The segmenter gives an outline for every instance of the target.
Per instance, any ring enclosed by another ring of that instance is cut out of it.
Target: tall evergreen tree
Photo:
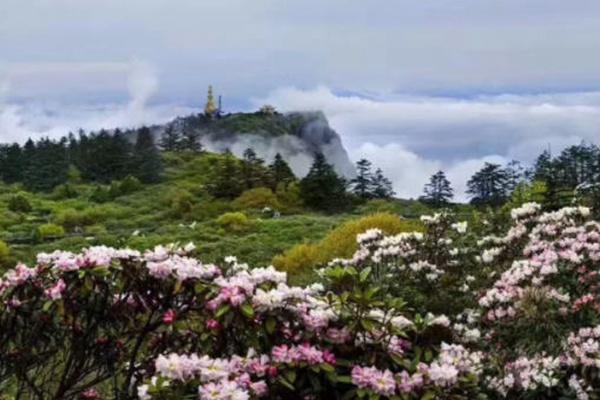
[[[174,127],[170,124],[166,127],[165,131],[162,135],[160,141],[160,147],[165,151],[171,152],[180,150],[181,146],[181,137],[177,131],[175,131]]]
[[[267,186],[268,182],[268,178],[266,175],[266,171],[264,167],[264,160],[258,157],[256,153],[252,148],[249,148],[244,151],[242,160],[241,171],[244,188],[245,190],[261,186]]]
[[[26,171],[26,177],[24,181],[25,187],[30,190],[39,191],[48,191],[61,184],[66,182],[68,178],[67,172],[69,166],[65,138],[59,141],[53,141],[47,138],[44,138],[36,143],[33,155],[28,162],[28,167]]]
[[[28,138],[23,147],[22,154],[22,162],[21,166],[23,169],[22,182],[27,185],[27,180],[31,178],[27,174],[32,168],[32,163],[36,155],[36,146],[34,141],[30,138]]]
[[[467,183],[467,192],[471,197],[471,204],[484,205],[499,206],[506,200],[508,193],[508,179],[506,171],[500,165],[491,163],[485,163],[484,167],[479,171],[475,173]]]
[[[372,197],[379,199],[387,199],[392,198],[395,194],[392,186],[392,182],[388,178],[384,176],[383,171],[379,168],[377,168],[373,176],[371,184],[372,188]]]
[[[544,150],[537,158],[534,164],[533,173],[533,179],[540,181],[545,181],[549,174],[551,174],[552,164],[552,158],[550,153],[548,150]]]
[[[196,153],[200,153],[203,151],[203,147],[200,141],[200,133],[196,129],[192,128],[188,128],[183,131],[179,144],[178,149],[181,150],[185,150]]]
[[[430,181],[424,187],[424,195],[419,199],[435,207],[440,207],[448,205],[453,196],[453,190],[448,179],[446,177],[444,172],[440,170],[431,176]]]
[[[143,127],[138,130],[136,142],[134,148],[134,152],[135,168],[136,172],[135,176],[143,183],[154,183],[159,181],[163,169],[161,156],[156,146],[155,146],[152,134],[147,127]]]
[[[240,173],[239,160],[233,156],[233,155],[228,149],[219,160],[215,168],[209,189],[210,192],[214,197],[232,199],[238,197],[242,192],[244,188]]]
[[[373,197],[373,175],[371,169],[371,162],[364,158],[359,160],[356,164],[356,177],[350,181],[352,187],[353,193],[362,199],[367,199]]]
[[[276,187],[281,183],[289,183],[295,181],[296,177],[293,172],[289,165],[283,158],[280,153],[277,153],[274,158],[273,162],[269,166],[269,170],[273,179],[274,187]]]
[[[508,192],[512,193],[519,184],[525,180],[525,170],[519,161],[513,160],[507,164],[505,168],[507,179],[507,188]]]
[[[325,156],[321,153],[317,153],[308,174],[300,181],[300,190],[301,196],[305,204],[311,208],[328,212],[334,212],[341,211],[348,208],[349,204],[349,200],[346,191],[346,184],[345,180],[337,175],[332,165],[327,163]]]
[[[18,144],[15,143],[10,145],[5,145],[0,147],[0,179],[9,184],[19,182],[23,180],[24,164],[24,157],[22,149]]]

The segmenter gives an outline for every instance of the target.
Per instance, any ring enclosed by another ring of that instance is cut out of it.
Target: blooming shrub
[[[421,218],[425,231],[385,237],[379,230],[370,230],[357,236],[358,249],[352,258],[334,260],[320,271],[320,281],[305,287],[289,286],[286,274],[271,267],[253,269],[230,256],[220,265],[204,264],[192,257],[194,246],[160,246],[144,253],[95,246],[76,254],[58,251],[39,255],[36,266],[17,265],[0,280],[0,390],[21,398],[97,399],[102,398],[172,400],[186,398],[213,399],[377,399],[572,398],[597,399],[600,385],[600,337],[599,304],[600,224],[589,220],[589,209],[577,207],[542,214],[538,205],[527,204],[512,211],[512,226],[504,233],[477,239],[468,225],[445,212]]]
[[[373,271],[372,277],[375,284],[390,293],[406,300],[410,300],[410,304],[422,313],[430,312],[439,313],[454,313],[475,304],[475,296],[471,293],[475,275],[481,272],[475,261],[476,249],[470,245],[471,241],[467,229],[467,222],[455,220],[454,216],[445,211],[434,215],[420,217],[425,229],[421,232],[405,232],[385,237],[380,229],[370,229],[356,237],[359,247],[350,259],[334,259],[328,265],[333,266],[340,265],[362,269],[369,269]]]

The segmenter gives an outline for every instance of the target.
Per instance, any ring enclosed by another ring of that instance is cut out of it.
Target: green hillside
[[[343,222],[378,212],[388,212],[414,218],[428,210],[418,202],[395,200],[374,200],[353,208],[351,212],[330,215],[312,212],[302,207],[285,206],[287,199],[271,194],[264,198],[259,195],[248,200],[247,196],[231,201],[213,198],[206,189],[213,178],[214,170],[224,156],[219,154],[164,153],[165,170],[161,182],[156,184],[141,184],[133,179],[115,181],[108,185],[82,183],[74,176],[67,185],[58,186],[52,193],[34,193],[25,191],[20,184],[0,186],[0,240],[9,246],[9,254],[0,250],[0,260],[5,268],[19,261],[31,263],[36,253],[56,250],[75,250],[92,245],[125,246],[140,249],[176,241],[182,243],[193,242],[197,245],[200,258],[207,262],[217,262],[227,255],[234,255],[253,265],[269,265],[273,258],[300,243],[317,241]],[[263,212],[264,205],[278,209],[271,212]],[[281,215],[273,215],[276,210]]]

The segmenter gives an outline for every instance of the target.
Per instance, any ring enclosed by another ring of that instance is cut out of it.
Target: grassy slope
[[[251,225],[245,229],[233,231],[221,227],[215,220],[223,213],[233,210],[231,203],[210,198],[202,188],[209,180],[212,166],[219,155],[208,153],[200,156],[167,154],[164,180],[159,184],[146,186],[131,194],[118,197],[112,201],[100,204],[90,201],[89,197],[95,186],[88,184],[75,184],[77,198],[58,199],[56,195],[26,193],[33,207],[33,211],[26,214],[13,213],[7,209],[8,198],[22,189],[17,186],[0,186],[0,238],[11,246],[11,257],[3,262],[5,267],[13,264],[17,261],[32,262],[36,253],[58,249],[75,250],[92,245],[127,246],[137,249],[144,249],[155,245],[176,242],[186,243],[192,241],[198,246],[200,258],[207,262],[216,262],[228,255],[234,255],[253,265],[270,265],[272,258],[299,243],[319,240],[335,227],[350,219],[377,212],[392,212],[412,219],[431,210],[417,202],[405,200],[385,201],[373,201],[355,210],[352,214],[326,215],[306,211],[300,214],[285,215],[277,219],[265,218],[256,210],[242,210],[250,217]],[[48,223],[66,226],[66,237],[35,241],[32,234],[39,226]],[[191,196],[193,207],[189,212],[182,214],[174,211],[173,199],[182,193]]]
[[[231,211],[232,207],[229,203],[209,198],[202,189],[217,154],[190,157],[168,156],[164,182],[147,186],[136,192],[102,204],[93,203],[88,199],[95,186],[87,184],[75,185],[78,197],[60,200],[51,194],[40,194],[26,193],[33,207],[33,211],[26,214],[13,213],[7,209],[8,198],[22,189],[17,186],[0,186],[0,238],[11,246],[11,259],[5,264],[11,264],[18,260],[31,262],[37,252],[58,249],[75,250],[92,245],[129,246],[140,249],[163,243],[192,241],[198,245],[203,261],[216,261],[231,253],[248,262],[261,265],[270,263],[273,256],[297,243],[307,240],[316,240],[324,236],[326,232],[351,216],[347,215],[330,216],[312,213],[284,216],[278,219],[263,218],[258,211],[244,210],[251,218],[251,226],[241,231],[229,231],[216,224],[215,219],[224,212]],[[84,221],[75,228],[68,228],[65,238],[35,241],[32,234],[41,224],[51,223],[68,225],[73,219]],[[190,193],[193,199],[193,209],[185,215],[179,215],[172,211],[172,200],[182,191]]]

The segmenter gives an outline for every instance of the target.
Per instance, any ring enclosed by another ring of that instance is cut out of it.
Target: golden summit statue
[[[213,117],[217,115],[219,110],[217,108],[215,104],[213,93],[212,85],[208,86],[208,91],[206,104],[204,110],[204,114],[209,117]]]

